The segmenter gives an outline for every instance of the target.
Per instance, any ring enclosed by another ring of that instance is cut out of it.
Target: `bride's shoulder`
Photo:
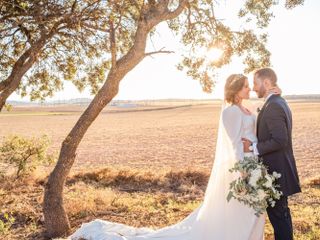
[[[226,115],[231,114],[241,114],[241,112],[240,108],[235,105],[232,105],[228,106],[224,109],[222,113],[223,115],[228,114]]]
[[[222,115],[223,120],[235,120],[237,118],[241,118],[242,114],[240,108],[235,105],[231,105],[227,107],[223,110]]]

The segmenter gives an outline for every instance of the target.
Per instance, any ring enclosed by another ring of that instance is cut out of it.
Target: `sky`
[[[274,8],[274,12],[275,18],[273,18],[267,30],[269,35],[267,47],[271,53],[271,63],[278,76],[278,83],[282,90],[284,95],[299,94],[320,94],[320,63],[319,59],[320,55],[320,28],[318,24],[320,23],[320,0],[305,0],[304,5],[288,10],[283,7],[285,1],[280,1],[280,5]],[[240,73],[244,70],[242,64],[237,60],[219,70],[218,75],[216,79],[217,83],[212,93],[208,94],[203,92],[199,82],[190,78],[183,72],[176,70],[183,47],[178,40],[167,28],[165,24],[161,24],[158,29],[158,37],[152,42],[148,43],[147,49],[151,51],[160,50],[163,46],[167,50],[174,50],[173,54],[159,54],[152,57],[147,57],[121,81],[119,93],[114,100],[172,99],[210,99],[223,98],[223,88],[227,76],[233,73]],[[236,15],[240,1],[220,1],[222,2],[216,11],[221,17],[225,18],[229,25],[237,26],[238,22]],[[62,100],[74,98],[92,98],[87,89],[81,93],[69,82],[65,82],[63,91],[56,93],[54,97],[46,100]],[[28,101],[28,96],[22,99],[14,93],[8,100],[21,100]],[[249,81],[252,87],[252,74],[249,74]],[[251,92],[254,98],[255,93]]]

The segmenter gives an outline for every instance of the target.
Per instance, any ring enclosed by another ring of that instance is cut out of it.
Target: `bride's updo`
[[[234,104],[238,103],[238,100],[237,93],[243,88],[245,84],[245,79],[246,81],[247,77],[241,74],[232,74],[227,78],[224,90],[224,98],[227,103]]]

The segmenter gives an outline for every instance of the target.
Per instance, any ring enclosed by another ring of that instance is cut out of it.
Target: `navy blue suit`
[[[275,171],[281,174],[281,178],[276,182],[280,185],[280,189],[283,193],[283,196],[277,201],[274,208],[270,207],[267,208],[268,216],[273,227],[276,240],[289,240],[293,239],[292,221],[291,220],[290,210],[288,207],[287,197],[301,191],[292,145],[292,117],[290,109],[284,99],[278,95],[273,95],[266,101],[259,114],[257,120],[257,136],[258,140],[257,149],[264,163],[268,168],[269,174]]]

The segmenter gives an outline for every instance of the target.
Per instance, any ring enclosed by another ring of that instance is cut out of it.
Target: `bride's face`
[[[244,85],[240,91],[238,92],[237,96],[242,99],[249,99],[250,95],[251,88],[250,90],[248,79],[246,79]]]

